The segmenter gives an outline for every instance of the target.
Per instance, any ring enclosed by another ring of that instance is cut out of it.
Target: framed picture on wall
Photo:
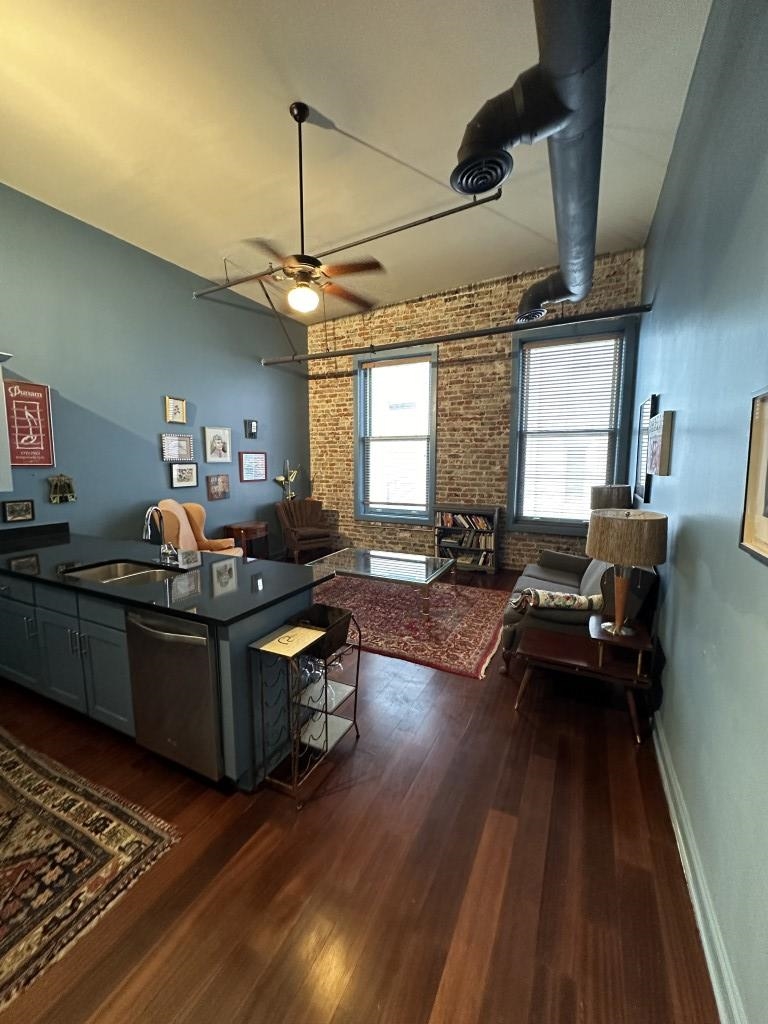
[[[193,458],[193,436],[185,434],[177,434],[165,433],[161,435],[161,444],[163,461],[170,462],[190,462]]]
[[[653,394],[640,405],[638,424],[636,460],[636,475],[634,487],[634,496],[644,503],[650,502],[652,477],[648,470],[649,436],[650,419],[658,413],[659,395]]]
[[[768,564],[768,387],[753,397],[751,414],[745,494],[739,546],[755,558]]]
[[[245,482],[265,481],[267,478],[267,464],[265,452],[239,452],[240,481]]]
[[[3,521],[8,522],[15,522],[30,521],[34,520],[34,504],[32,500],[11,500],[2,502]]]
[[[232,462],[231,447],[231,429],[224,427],[204,427],[205,458],[206,462]]]
[[[165,418],[167,423],[175,423],[186,424],[187,420],[186,399],[165,395]]]
[[[198,468],[197,463],[191,462],[179,462],[171,465],[171,488],[198,487]]]
[[[228,474],[218,474],[214,475],[210,475],[206,477],[207,489],[207,496],[209,501],[225,499],[230,498],[230,482]]]

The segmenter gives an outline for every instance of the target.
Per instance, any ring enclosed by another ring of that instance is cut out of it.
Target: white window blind
[[[422,358],[372,361],[361,365],[361,404],[359,414],[359,436],[362,485],[359,489],[361,511],[365,514],[379,512],[392,515],[415,516],[427,514],[431,490],[430,465],[432,406],[431,383],[431,360]]]
[[[597,339],[522,343],[520,357],[520,402],[516,507],[518,519],[547,519],[578,522],[590,519],[590,487],[613,482],[616,461],[621,399],[625,362],[625,344],[622,336]]]

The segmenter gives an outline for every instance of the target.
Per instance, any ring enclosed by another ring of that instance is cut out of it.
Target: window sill
[[[404,526],[413,526],[432,527],[432,521],[431,517],[423,518],[418,518],[403,516],[389,516],[378,513],[358,513],[354,516],[356,521],[377,523]]]
[[[508,533],[557,534],[567,536],[577,536],[586,537],[588,529],[588,522],[561,521],[555,520],[548,521],[538,520],[536,521],[519,521],[507,522],[506,529]]]

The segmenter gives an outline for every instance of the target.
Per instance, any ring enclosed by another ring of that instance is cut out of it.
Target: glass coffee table
[[[451,572],[455,584],[455,560],[431,556],[349,547],[319,558],[306,564],[325,571],[332,567],[338,575],[355,576],[370,579],[378,579],[408,585],[419,589],[422,611],[427,613],[429,609],[429,589],[432,583]]]

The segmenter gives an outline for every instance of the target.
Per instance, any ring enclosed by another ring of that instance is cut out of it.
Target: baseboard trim
[[[723,939],[706,879],[691,822],[662,725],[657,716],[654,737],[657,759],[684,872],[695,915],[722,1024],[749,1024]]]

